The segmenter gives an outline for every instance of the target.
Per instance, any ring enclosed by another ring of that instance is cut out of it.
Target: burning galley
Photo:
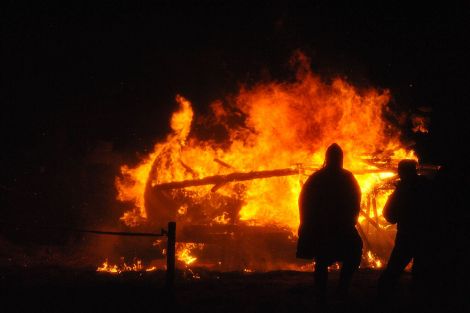
[[[195,116],[190,100],[178,95],[176,101],[179,107],[171,116],[171,132],[164,141],[156,143],[153,150],[136,166],[123,165],[115,181],[119,200],[133,206],[120,219],[130,228],[158,230],[169,221],[177,221],[177,258],[191,265],[226,270],[240,270],[307,269],[308,263],[294,258],[299,220],[298,197],[303,183],[309,175],[322,166],[325,150],[332,142],[337,142],[345,152],[344,167],[353,172],[362,190],[362,209],[357,226],[364,243],[362,267],[381,267],[391,250],[396,229],[382,218],[382,208],[397,179],[395,171],[398,161],[404,158],[417,159],[413,151],[400,142],[400,130],[385,119],[391,95],[387,90],[366,89],[362,90],[339,78],[326,82],[310,71],[310,65],[304,56],[299,54],[296,59],[298,68],[295,81],[262,83],[241,89],[238,94],[210,104],[211,112],[208,116]]]

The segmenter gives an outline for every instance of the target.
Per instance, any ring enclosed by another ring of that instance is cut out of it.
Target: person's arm
[[[306,211],[309,205],[311,204],[313,196],[312,191],[312,184],[314,183],[314,179],[311,175],[306,181],[302,187],[299,197],[298,202],[299,212],[300,222],[302,223],[306,217]]]
[[[299,229],[299,233],[305,218],[306,203],[307,201],[308,193],[307,188],[311,181],[311,180],[310,176],[305,183],[303,185],[298,199],[299,215],[300,220]]]
[[[357,221],[361,208],[361,190],[359,185],[357,181],[352,173],[348,173],[346,177],[347,179],[347,187],[348,189],[347,196],[345,199],[346,203],[345,204],[346,211],[344,213],[344,221],[351,225],[356,225]]]
[[[353,197],[354,209],[354,217],[356,221],[358,217],[360,212],[361,206],[361,190],[359,185],[357,181],[353,175],[353,184],[354,192],[353,190],[354,199]]]
[[[397,223],[398,219],[398,197],[399,191],[395,190],[388,198],[383,210],[383,215],[386,220],[390,223],[393,224]]]

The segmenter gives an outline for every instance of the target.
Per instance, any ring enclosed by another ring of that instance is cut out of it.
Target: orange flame
[[[369,266],[373,268],[381,268],[382,266],[382,261],[370,251],[368,251],[367,254],[367,259],[369,263]]]
[[[204,244],[189,243],[177,243],[176,248],[176,259],[188,265],[189,265],[193,263],[197,260],[197,257],[191,255],[192,250],[197,249],[202,250],[204,246]]]
[[[414,116],[412,119],[413,128],[412,129],[413,132],[428,133],[429,131],[427,126],[429,122],[427,118],[422,116]]]
[[[113,265],[109,263],[107,259],[102,263],[102,265],[98,267],[96,271],[99,272],[104,272],[112,274],[120,274],[124,272],[151,272],[156,270],[157,268],[155,266],[145,267],[140,259],[135,259],[133,264],[129,265],[124,262],[120,265],[115,264]]]
[[[197,132],[191,130],[194,116],[191,103],[181,95],[175,96],[180,108],[171,117],[172,131],[164,141],[156,144],[153,151],[135,167],[121,166],[121,176],[116,179],[119,201],[132,201],[134,209],[125,213],[121,218],[127,225],[134,226],[147,221],[149,210],[166,210],[164,206],[153,208],[146,206],[145,192],[158,184],[202,178],[213,175],[224,175],[235,171],[244,172],[284,168],[299,169],[299,175],[254,180],[218,186],[217,192],[220,196],[238,200],[241,204],[236,215],[227,215],[222,204],[211,203],[211,186],[188,187],[182,194],[200,204],[204,199],[209,200],[201,204],[211,217],[210,221],[218,223],[244,223],[248,225],[274,225],[290,230],[296,235],[299,219],[297,202],[302,183],[310,173],[322,166],[325,150],[334,141],[345,150],[344,166],[355,173],[362,190],[364,212],[368,199],[367,194],[374,193],[374,210],[367,209],[367,216],[372,219],[382,219],[381,211],[389,192],[377,190],[376,185],[395,176],[393,169],[400,158],[416,158],[413,151],[408,151],[399,140],[400,132],[383,118],[383,113],[387,111],[390,94],[388,90],[366,89],[360,90],[339,77],[327,83],[311,72],[308,60],[304,55],[298,54],[295,59],[298,65],[296,81],[290,82],[272,82],[259,84],[253,87],[243,87],[236,96],[225,102],[218,100],[211,105],[214,115],[202,119],[206,128],[217,126],[221,133],[215,133],[213,139],[199,139]],[[186,205],[175,209],[181,217],[192,209]],[[182,252],[179,256],[187,265],[195,261]],[[360,224],[368,220],[364,216],[359,219]],[[168,194],[173,197],[177,190]]]

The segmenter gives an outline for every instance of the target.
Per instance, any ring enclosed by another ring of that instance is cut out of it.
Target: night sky
[[[101,225],[108,220],[117,221],[123,210],[112,211],[104,205],[114,199],[113,180],[120,162],[134,163],[151,148],[157,139],[164,137],[169,128],[168,119],[175,106],[174,96],[179,93],[193,102],[197,114],[206,112],[208,103],[237,91],[241,84],[253,84],[267,78],[282,80],[291,75],[287,62],[297,48],[312,59],[312,69],[326,79],[339,76],[358,86],[391,89],[393,107],[398,111],[417,113],[421,107],[431,108],[432,112],[424,112],[432,119],[428,136],[412,135],[423,160],[435,163],[458,163],[466,160],[460,148],[467,142],[469,105],[468,69],[469,5],[382,6],[330,5],[283,1],[252,4],[242,2],[194,1],[189,4],[176,1],[155,2],[153,6],[128,5],[118,0],[88,5],[68,5],[42,1],[34,4],[11,1],[2,9],[1,62],[2,87],[1,140],[1,219],[55,225]],[[91,164],[90,157],[97,150],[108,153],[110,164]],[[20,239],[21,235],[5,232],[12,238]]]

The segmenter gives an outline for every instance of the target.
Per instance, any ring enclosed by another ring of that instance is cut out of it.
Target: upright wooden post
[[[372,201],[374,216],[376,223],[379,224],[378,212],[377,207],[377,202],[376,198],[377,196],[377,192],[378,191],[374,190],[372,196]]]
[[[174,283],[175,275],[175,255],[176,233],[176,222],[168,222],[167,243],[167,263],[166,280],[166,284],[167,288],[172,288]]]
[[[366,214],[369,218],[370,217],[371,201],[371,195],[369,194],[368,193],[367,200]],[[365,233],[368,235],[369,235],[369,230],[370,222],[368,219],[367,221]]]

